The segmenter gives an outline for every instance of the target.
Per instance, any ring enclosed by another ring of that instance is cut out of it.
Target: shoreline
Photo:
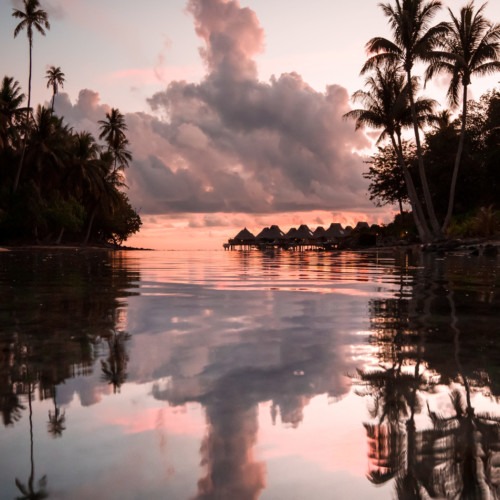
[[[428,253],[448,254],[465,253],[471,255],[489,255],[493,256],[500,255],[500,239],[496,238],[471,238],[460,240],[452,240],[429,244],[425,245],[420,243],[396,244],[368,246],[363,246],[348,248],[340,248],[329,250],[321,250],[317,249],[313,250],[293,250],[292,252],[304,252],[314,251],[329,252],[327,251],[340,252],[379,251],[420,251]],[[104,251],[108,252],[127,251],[158,251],[154,249],[139,247],[104,245],[88,245],[66,244],[62,245],[40,244],[12,244],[10,245],[0,245],[0,252],[40,250],[59,251],[74,251],[78,252],[93,251]],[[283,251],[277,246],[264,249],[252,248],[251,251],[269,252],[270,251]],[[236,247],[233,251],[249,251],[242,248],[238,249]]]
[[[33,244],[21,244],[17,245],[0,245],[0,252],[5,252],[19,250],[50,250],[73,251],[113,251],[111,252],[120,251],[154,251],[154,249],[144,248],[139,247],[119,246],[95,245],[61,245],[39,244],[41,245]]]

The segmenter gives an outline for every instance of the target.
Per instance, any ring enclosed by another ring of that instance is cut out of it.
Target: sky
[[[393,216],[392,207],[376,208],[368,198],[365,160],[373,146],[373,134],[354,130],[354,124],[341,118],[352,106],[350,96],[364,84],[358,73],[366,57],[364,45],[372,36],[391,36],[377,0],[334,2],[327,0],[159,0],[128,2],[115,0],[40,0],[42,8],[48,12],[51,26],[45,37],[34,35],[32,104],[49,103],[51,96],[44,75],[50,65],[60,66],[67,79],[55,101],[55,111],[77,130],[87,130],[98,135],[97,123],[113,106],[125,114],[134,161],[126,172],[129,198],[144,222],[140,233],[127,242],[132,245],[159,249],[218,248],[244,226],[257,234],[265,225],[278,224],[285,230],[304,222],[313,228],[335,222],[352,225],[358,221],[389,222]],[[16,78],[26,91],[28,75],[28,44],[25,32],[13,38],[16,21],[11,15],[13,7],[21,7],[21,0],[0,0],[0,55],[2,73]],[[472,81],[471,98],[476,98],[497,84],[498,76]],[[424,91],[444,104],[446,80],[443,76]],[[500,21],[500,2],[491,2],[486,6],[485,15],[493,21]],[[447,0],[444,5],[457,12],[466,2]],[[437,21],[447,17],[445,8]]]

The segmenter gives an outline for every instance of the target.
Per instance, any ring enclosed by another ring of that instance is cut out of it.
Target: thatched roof
[[[345,232],[340,223],[331,223],[329,227],[325,232],[324,236],[330,239],[335,238],[340,238],[344,236],[345,236]]]
[[[302,225],[301,224],[297,230],[297,232],[295,238],[304,240],[311,239],[313,235],[311,231],[308,227],[307,225],[303,224]]]
[[[320,238],[324,237],[326,231],[323,226],[319,226],[314,230],[313,235],[313,237],[317,239]]]
[[[355,230],[369,229],[370,227],[368,223],[363,221],[357,223],[354,229]]]
[[[290,239],[294,239],[296,238],[297,228],[293,227],[289,229],[289,230],[286,234],[286,238]]]
[[[246,227],[240,231],[233,239],[239,241],[251,241],[255,240],[255,237]]]
[[[285,235],[281,229],[276,225],[272,225],[271,227],[267,227],[262,230],[257,236],[256,238],[258,239],[269,240],[277,240],[282,239],[286,236]]]

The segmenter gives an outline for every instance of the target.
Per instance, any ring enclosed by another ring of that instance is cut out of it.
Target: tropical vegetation
[[[353,95],[354,101],[362,104],[362,108],[347,113],[346,117],[356,119],[356,128],[367,126],[381,131],[378,143],[379,149],[368,162],[372,165],[365,177],[370,180],[370,197],[378,204],[409,202],[413,219],[421,241],[430,242],[458,234],[455,228],[465,219],[471,220],[487,207],[495,213],[499,210],[497,161],[500,150],[499,119],[500,93],[496,90],[484,95],[478,103],[468,99],[468,89],[474,77],[494,74],[500,70],[500,25],[487,20],[484,15],[485,4],[476,8],[473,1],[461,8],[457,16],[448,8],[449,20],[433,25],[432,21],[443,6],[439,0],[397,0],[380,5],[392,31],[392,40],[376,36],[365,45],[369,56],[360,73],[367,75],[366,90],[360,90]],[[436,102],[420,96],[419,78],[413,75],[417,61],[425,65],[424,78],[426,82],[442,73],[449,75],[450,81],[447,96],[449,108],[438,112]],[[413,130],[411,147],[403,148],[404,140],[409,140],[410,133],[403,137],[405,129]],[[452,113],[461,101],[461,113],[453,120]]]
[[[55,99],[60,87],[64,85],[65,75],[59,66],[51,66],[46,70],[47,87],[52,90],[50,107],[38,105],[34,110],[31,105],[31,91],[33,40],[35,32],[45,35],[50,26],[47,13],[42,9],[38,0],[23,0],[22,9],[13,9],[13,17],[20,20],[14,31],[14,37],[26,29],[29,43],[29,64],[28,93],[24,94],[18,81],[12,76],[4,76],[0,86],[0,243],[96,243],[120,245],[131,235],[138,231],[142,223],[140,217],[131,204],[124,190],[126,186],[125,170],[132,159],[126,134],[127,127],[124,115],[116,108],[111,109],[98,123],[100,143],[90,132],[76,132],[54,110]]]

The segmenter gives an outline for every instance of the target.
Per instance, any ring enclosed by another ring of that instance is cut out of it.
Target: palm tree
[[[19,107],[26,96],[21,91],[19,83],[12,77],[4,76],[0,88],[0,150],[8,146],[13,147],[17,136],[17,131],[23,109]]]
[[[47,14],[40,6],[39,0],[23,0],[24,10],[17,9],[13,9],[13,17],[21,20],[14,30],[14,38],[22,31],[26,29],[29,42],[29,68],[28,91],[28,100],[26,114],[26,127],[28,126],[31,103],[32,58],[32,53],[34,29],[38,31],[40,34],[45,35],[45,30],[51,29]],[[25,148],[23,146],[20,162],[13,187],[14,193],[17,189],[24,160],[24,152]]]
[[[124,115],[116,108],[112,108],[110,112],[106,114],[106,119],[98,121],[101,131],[99,137],[100,140],[105,140],[108,146],[108,151],[113,154],[114,168],[122,170],[127,167],[129,162],[132,158],[131,153],[125,148],[128,146],[129,142],[125,134],[127,127]]]
[[[52,87],[53,93],[51,107],[51,111],[54,112],[54,103],[55,97],[58,92],[59,86],[64,87],[65,76],[60,67],[51,66],[46,72],[47,84],[47,88]]]
[[[122,200],[120,189],[126,187],[124,181],[122,171],[113,167],[114,157],[110,151],[106,151],[101,153],[100,157],[95,165],[102,175],[98,181],[89,186],[91,189],[87,194],[87,198],[86,207],[92,207],[88,219],[87,229],[83,243],[87,244],[90,238],[95,218],[99,210],[110,212],[114,211],[115,207],[119,205]]]
[[[500,25],[491,23],[482,15],[486,4],[474,11],[474,2],[471,2],[461,9],[459,17],[455,16],[452,11],[448,8],[451,19],[447,36],[441,40],[440,49],[432,52],[432,58],[426,72],[426,80],[432,78],[435,74],[443,72],[452,75],[447,95],[449,103],[455,108],[459,103],[459,91],[462,87],[462,113],[460,137],[454,164],[450,189],[447,213],[442,228],[443,233],[448,228],[453,213],[455,194],[459,168],[464,145],[467,121],[467,106],[468,86],[470,85],[472,76],[482,76],[491,74],[500,70]]]
[[[92,134],[88,132],[79,132],[73,136],[71,147],[71,162],[69,170],[67,172],[67,184],[70,191],[75,194],[80,201],[84,201],[85,193],[91,192],[95,190],[93,186],[99,184],[104,177],[106,172],[101,166],[99,162],[99,155],[100,149]]]
[[[42,106],[38,106],[31,134],[29,139],[26,156],[28,167],[33,169],[32,174],[39,190],[43,195],[49,189],[56,187],[61,173],[67,164],[68,154],[68,142],[70,139],[70,129],[63,123],[63,119],[56,116],[48,109]]]
[[[420,237],[423,242],[431,241],[431,234],[412,178],[403,154],[402,131],[413,123],[409,102],[409,95],[414,91],[417,84],[416,79],[412,80],[412,92],[406,83],[405,78],[394,64],[387,60],[374,67],[374,75],[367,78],[366,83],[367,91],[359,90],[353,94],[353,100],[361,102],[365,108],[352,110],[344,115],[345,118],[352,118],[356,120],[356,129],[364,125],[382,130],[377,143],[388,137],[397,156],[399,165],[403,172],[414,219]],[[414,104],[417,116],[417,123],[422,125],[430,120],[435,101],[419,97]]]
[[[394,41],[381,37],[372,38],[366,45],[368,53],[373,54],[366,62],[361,71],[363,73],[373,68],[382,61],[390,61],[399,65],[406,75],[407,82],[412,82],[412,70],[416,61],[428,59],[430,51],[436,46],[438,39],[444,35],[448,29],[447,23],[441,23],[430,28],[430,23],[437,12],[441,7],[441,2],[437,0],[395,0],[395,7],[388,3],[380,5],[389,22],[393,35]],[[418,116],[415,105],[414,86],[410,86],[409,98],[417,151],[420,178],[427,212],[434,237],[439,237],[442,232],[436,217],[423,161],[423,154],[420,140]]]

